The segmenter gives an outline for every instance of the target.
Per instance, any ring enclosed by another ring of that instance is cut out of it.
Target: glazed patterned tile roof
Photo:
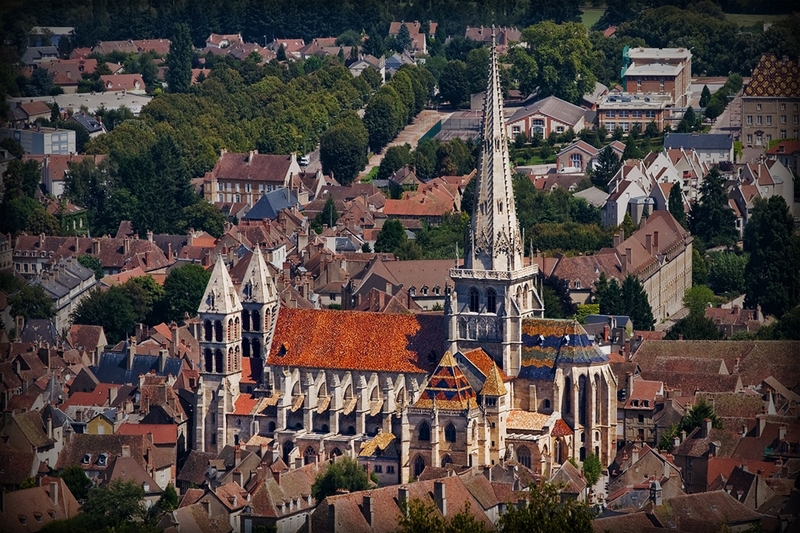
[[[281,307],[278,313],[274,337],[267,363],[272,365],[336,369],[352,369],[394,372],[429,373],[433,368],[445,342],[446,329],[443,316],[427,315],[384,314],[348,311],[301,309]]]
[[[745,88],[743,96],[748,97],[800,97],[800,67],[796,62],[779,60],[772,54],[764,54],[753,71],[750,83]]]
[[[503,379],[496,365],[492,365],[481,389],[481,394],[492,396],[503,396],[508,392],[503,382]]]
[[[519,377],[525,379],[543,380],[552,378],[556,368],[559,364],[587,364],[608,362],[608,356],[600,351],[590,340],[584,328],[574,320],[539,319],[524,319],[522,325],[522,364]]]
[[[359,457],[369,457],[375,454],[376,450],[380,449],[382,451],[386,449],[392,442],[396,440],[396,436],[390,432],[380,431],[377,435],[363,444],[359,453]]]
[[[438,366],[429,379],[427,385],[413,407],[430,408],[436,407],[440,409],[457,410],[464,410],[477,407],[476,394],[450,352],[448,351],[443,356]]]

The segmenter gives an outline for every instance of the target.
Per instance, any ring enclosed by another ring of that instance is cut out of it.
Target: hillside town
[[[75,0],[59,16],[30,7],[0,14],[4,30],[0,82],[0,531],[16,532],[100,531],[221,533],[578,531],[593,532],[800,531],[800,142],[800,14],[776,11],[762,2],[705,2],[702,9],[628,3],[526,7],[483,14],[449,0],[450,16],[433,7],[390,6],[369,14],[345,0],[337,17],[326,4],[276,8],[270,19],[257,4],[197,8],[86,6]],[[660,34],[688,19],[687,38]],[[710,35],[746,44],[725,52]]]

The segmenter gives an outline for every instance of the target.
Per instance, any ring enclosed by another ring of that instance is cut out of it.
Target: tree
[[[170,92],[177,93],[183,93],[188,92],[191,85],[192,45],[188,24],[183,23],[175,25],[169,53],[167,57],[167,81]]]
[[[571,298],[569,290],[569,281],[551,274],[543,280],[543,298],[545,298],[545,316],[548,318],[570,318],[575,314],[576,308]]]
[[[707,318],[701,313],[691,313],[677,322],[668,330],[664,337],[665,340],[676,340],[680,339],[689,340],[721,340],[724,336],[722,332],[711,319]]]
[[[655,121],[651,120],[647,125],[645,129],[645,137],[651,139],[657,137],[659,133],[657,125]]]
[[[470,505],[468,501],[458,513],[445,517],[440,516],[434,503],[414,498],[407,502],[401,502],[401,517],[398,524],[397,533],[486,533],[490,531],[484,523],[478,521],[470,511]]]
[[[683,117],[679,123],[677,128],[677,132],[682,133],[687,133],[692,131],[696,128],[697,122],[697,118],[692,106],[689,106],[685,112]]]
[[[644,287],[636,276],[628,274],[622,284],[622,293],[625,310],[625,314],[629,316],[633,324],[634,329],[639,330],[652,330],[655,324],[655,320]]]
[[[164,283],[164,296],[161,307],[161,317],[163,321],[183,321],[185,313],[192,317],[196,314],[211,274],[200,265],[196,264],[188,264],[170,271]]]
[[[465,62],[457,60],[447,62],[440,75],[439,80],[439,93],[442,100],[449,102],[454,109],[460,104],[469,98],[470,94],[470,83],[467,77],[467,67]]]
[[[683,299],[684,306],[688,308],[691,313],[703,314],[705,313],[705,309],[716,302],[716,298],[713,291],[709,287],[702,285],[696,285],[685,292]]]
[[[86,475],[83,469],[80,465],[70,465],[63,470],[59,476],[64,482],[70,490],[75,498],[80,502],[87,497],[89,488],[91,485],[91,481]]]
[[[378,153],[393,139],[406,123],[408,111],[403,104],[398,93],[388,84],[378,89],[369,102],[365,110],[363,121],[369,136],[369,147],[374,153]]]
[[[704,115],[708,118],[713,121],[722,114],[725,108],[725,105],[720,98],[712,97],[708,104],[704,110]]]
[[[48,235],[59,235],[61,229],[58,219],[52,214],[40,206],[31,213],[28,217],[25,224],[25,230],[28,234],[35,235],[43,234]]]
[[[108,290],[94,289],[80,301],[70,315],[71,321],[76,324],[91,325],[102,325],[109,342],[114,343],[126,339],[134,330],[137,316],[132,304],[123,290],[120,286],[112,286]]]
[[[622,164],[620,159],[610,145],[604,148],[600,153],[598,157],[598,166],[590,170],[590,178],[594,186],[602,190],[607,190],[608,185],[611,180],[618,171]]]
[[[8,296],[8,304],[12,310],[14,316],[23,316],[26,320],[35,319],[47,319],[52,318],[57,313],[52,300],[40,285],[29,284],[25,284],[16,292]]]
[[[557,486],[548,482],[544,482],[537,485],[531,485],[530,490],[526,493],[526,497],[521,504],[508,506],[506,511],[500,518],[498,524],[500,533],[546,533],[559,532],[590,533],[592,529],[593,512],[587,503],[568,498],[562,499]]]
[[[22,161],[18,159],[14,159],[8,163],[8,167],[3,174],[4,193],[3,198],[4,202],[23,196],[34,198],[41,178],[40,165],[37,160]]]
[[[603,467],[598,456],[593,454],[588,454],[583,463],[583,468],[584,476],[590,488],[597,484],[601,475]]]
[[[311,489],[312,495],[318,503],[328,496],[334,495],[340,489],[345,489],[351,492],[369,489],[371,482],[377,484],[376,475],[372,473],[373,480],[368,475],[365,469],[354,459],[342,455],[334,461],[325,471],[317,475]]]
[[[744,233],[744,251],[750,254],[745,270],[745,284],[746,290],[745,307],[754,308],[759,304],[764,314],[772,314],[779,318],[785,313],[800,303],[800,239],[794,231],[793,218],[783,197],[775,195],[766,200],[757,199]]]
[[[379,166],[377,178],[382,180],[389,179],[393,173],[411,163],[411,154],[410,145],[406,144],[401,146],[393,146],[388,148]]]
[[[190,229],[200,230],[204,231],[217,238],[221,237],[224,232],[226,219],[224,214],[214,204],[198,198],[197,202],[183,208],[181,221],[178,226],[187,231]]]
[[[130,522],[144,522],[147,516],[147,512],[144,505],[144,499],[145,493],[142,485],[134,481],[123,481],[118,478],[105,485],[94,488],[89,492],[88,496],[81,509],[82,513],[88,517],[89,523],[97,529],[108,530],[120,529]]]
[[[349,111],[336,125],[324,132],[320,138],[320,158],[324,172],[332,174],[339,183],[346,186],[354,181],[367,162],[367,153],[369,142],[369,135],[363,123],[354,112]]]
[[[362,78],[369,84],[373,91],[378,89],[383,83],[380,72],[376,69],[370,66],[363,70],[360,76]]]
[[[339,217],[334,201],[332,196],[329,196],[325,203],[322,211],[318,213],[311,224],[311,226],[317,233],[321,233],[324,225],[329,227],[333,227]]]
[[[598,280],[595,284],[595,300],[600,306],[600,313],[608,315],[620,315],[624,314],[624,306],[622,296],[621,288],[616,278],[608,279],[605,272],[601,272]]]
[[[105,276],[102,263],[100,259],[94,256],[87,254],[81,254],[77,259],[81,265],[94,271],[96,280],[100,280]]]
[[[276,53],[276,58],[277,60],[282,62],[287,60],[286,50],[285,49],[284,45],[281,44],[278,48],[278,49]]]
[[[700,427],[705,419],[711,420],[713,429],[722,429],[723,425],[722,420],[715,414],[713,406],[703,397],[700,397],[699,401],[685,414],[677,425],[673,426],[663,435],[658,448],[668,450],[672,448],[672,437],[678,435],[684,430],[688,435],[696,428]]]
[[[689,228],[692,234],[702,240],[705,246],[710,247],[733,244],[737,238],[737,232],[735,224],[735,216],[728,203],[724,188],[724,179],[715,165],[704,179],[700,187],[700,200],[694,203],[690,211]]]
[[[395,39],[396,48],[394,49],[398,52],[402,52],[410,48],[412,44],[412,39],[407,25],[404,23],[402,23],[398,34]]]
[[[635,159],[641,159],[643,156],[642,150],[638,146],[636,140],[630,137],[625,144],[625,148],[623,154],[621,158],[623,162],[624,161]]]
[[[697,247],[694,247],[692,251],[692,285],[703,285],[707,282],[708,276],[708,265],[703,255]],[[694,242],[699,243],[699,240]]]
[[[406,243],[408,239],[404,228],[399,220],[395,219],[388,219],[383,225],[376,240],[375,247],[375,251],[381,253],[393,253]]]
[[[686,215],[680,182],[676,181],[671,186],[668,198],[668,210],[670,213],[682,227],[686,228],[687,224]]]
[[[178,495],[173,485],[169,483],[162,494],[157,504],[158,509],[162,511],[170,511],[178,508]]]
[[[571,22],[558,25],[548,20],[530,27],[523,31],[521,40],[528,44],[527,48],[513,48],[509,54],[513,65],[511,71],[512,77],[518,80],[520,90],[525,94],[530,94],[538,89],[540,97],[553,95],[576,104],[584,94],[591,93],[597,80],[592,68],[593,64],[600,61],[600,53],[595,50],[583,24]]]
[[[707,85],[704,85],[702,90],[701,95],[699,102],[699,106],[702,108],[705,108],[711,100],[711,94],[709,89]]]
[[[748,256],[745,254],[727,252],[713,252],[709,254],[708,261],[708,285],[716,294],[729,294],[738,295],[744,293],[746,289],[745,280],[745,271],[748,260]]]

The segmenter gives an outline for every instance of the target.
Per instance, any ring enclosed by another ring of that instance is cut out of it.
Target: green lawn
[[[783,18],[788,18],[789,15],[779,15],[757,14],[725,14],[726,20],[736,23],[739,27],[751,27],[757,24],[760,25],[765,22],[774,22]]]
[[[597,23],[604,12],[604,10],[600,9],[585,9],[582,14],[582,22],[587,28],[591,28],[595,24]]]

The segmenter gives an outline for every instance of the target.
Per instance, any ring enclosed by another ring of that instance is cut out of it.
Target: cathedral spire
[[[241,302],[234,285],[229,275],[222,256],[220,253],[217,258],[204,294],[198,310],[198,314],[209,313],[228,315],[241,312],[242,308]]]
[[[515,208],[502,97],[493,26],[489,70],[481,128],[481,148],[476,187],[476,197],[471,226],[471,236],[465,262],[466,269],[505,271],[522,269],[522,243]]]
[[[259,244],[256,244],[247,270],[244,274],[240,288],[240,297],[243,302],[254,302],[263,303],[272,302],[276,297],[276,290],[273,279],[270,273]]]

